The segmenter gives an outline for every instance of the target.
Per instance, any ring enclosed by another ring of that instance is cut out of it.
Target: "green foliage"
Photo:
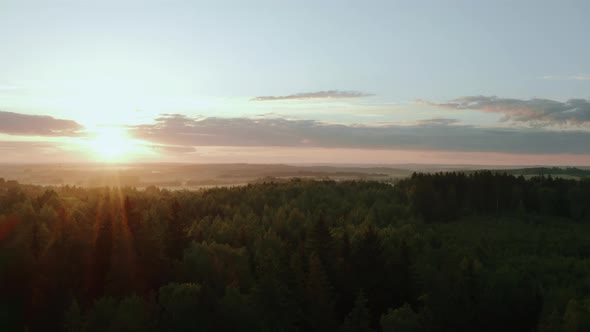
[[[85,321],[77,301],[74,299],[65,314],[64,330],[68,332],[74,332],[85,331]]]
[[[125,188],[49,188],[21,185],[13,181],[0,182],[0,330],[12,331],[276,331],[534,331],[590,331],[590,243],[590,182],[538,177],[525,178],[483,171],[470,173],[416,174],[393,185],[374,182],[295,181],[213,189],[196,192]]]
[[[308,273],[306,286],[307,306],[307,315],[309,320],[309,324],[317,331],[332,331],[335,327],[334,314],[333,309],[332,288],[322,262],[317,254],[313,253],[309,259]]]
[[[367,299],[362,289],[358,294],[353,307],[351,311],[346,317],[340,329],[341,332],[371,332],[372,330],[370,327],[370,319],[369,310],[367,306]]]
[[[177,284],[179,283],[172,283],[162,287],[159,291],[158,301],[162,309],[162,323],[161,327],[165,330],[170,331],[185,331],[198,330],[200,325],[204,322],[199,322],[199,317],[204,314],[198,310],[203,310],[201,298],[203,295],[201,286],[197,284],[191,283]]]
[[[127,297],[121,300],[117,308],[117,312],[113,321],[113,331],[130,332],[137,332],[149,330],[151,321],[150,311],[146,302],[141,298],[134,294],[133,296]]]
[[[414,311],[410,305],[406,303],[402,306],[396,309],[391,309],[381,317],[381,327],[383,332],[419,332],[426,331],[424,318],[418,313]]]
[[[113,326],[114,321],[117,313],[117,302],[114,298],[108,297],[103,297],[96,301],[92,307],[85,315],[86,325],[86,331],[88,332],[111,331]]]
[[[252,283],[252,276],[247,254],[245,248],[235,249],[226,244],[208,243],[204,242],[202,243],[193,243],[192,246],[185,251],[182,262],[182,280],[206,284],[219,294],[223,294],[227,285],[243,289],[249,289]]]

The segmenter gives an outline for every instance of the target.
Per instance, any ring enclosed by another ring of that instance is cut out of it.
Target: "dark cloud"
[[[285,100],[296,100],[319,99],[335,99],[358,98],[364,97],[375,96],[373,94],[369,94],[356,91],[349,91],[331,90],[326,91],[312,92],[294,94],[290,95],[280,96],[261,96],[250,99],[253,101],[262,101]]]
[[[452,100],[447,103],[436,103],[420,100],[418,102],[439,108],[459,110],[477,110],[490,113],[497,113],[503,115],[503,121],[509,121],[529,123],[537,125],[590,125],[590,100],[584,99],[571,99],[565,102],[556,101],[545,99],[532,99],[526,100],[518,99],[500,98],[493,96],[470,96]]]
[[[83,126],[71,120],[57,119],[49,116],[21,114],[17,113],[0,111],[0,133],[15,135],[52,136],[76,136]]]
[[[130,133],[136,137],[160,144],[179,146],[223,146],[310,147],[375,148],[426,150],[471,151],[526,153],[590,153],[590,132],[580,131],[555,131],[538,129],[483,128],[463,125],[452,119],[435,119],[427,120],[410,125],[389,124],[381,125],[350,125],[330,124],[309,120],[289,120],[278,118],[251,119],[247,118],[209,118],[195,119],[180,115],[159,117],[154,124],[136,126],[130,129]]]

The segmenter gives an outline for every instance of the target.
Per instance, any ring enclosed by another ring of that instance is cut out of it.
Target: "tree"
[[[308,252],[310,253],[315,252],[324,267],[328,269],[335,263],[335,246],[330,230],[322,214],[319,218],[311,227],[311,229],[307,237],[308,241]]]
[[[307,281],[306,285],[308,316],[310,324],[316,331],[329,331],[334,330],[335,326],[333,307],[333,302],[331,293],[332,291],[330,283],[321,261],[317,254],[313,253],[309,259],[309,264]]]
[[[117,312],[117,301],[110,297],[102,297],[96,301],[91,309],[87,311],[86,316],[86,332],[97,332],[110,331]]]
[[[562,323],[561,318],[557,310],[554,308],[549,316],[545,317],[543,321],[541,321],[539,328],[539,332],[562,332]]]
[[[381,317],[381,327],[383,332],[419,332],[426,331],[424,327],[424,320],[422,316],[414,311],[410,305],[406,303],[403,306],[396,309],[391,309]]]
[[[139,332],[146,331],[153,325],[150,316],[150,312],[147,303],[142,299],[136,295],[132,295],[121,300],[117,308],[113,323],[113,330],[123,332]]]
[[[354,306],[351,311],[347,316],[345,320],[340,329],[341,332],[371,332],[369,311],[367,307],[367,299],[363,291],[360,290],[355,301]]]
[[[257,241],[254,247],[254,255],[255,273],[257,280],[252,290],[252,299],[259,320],[258,329],[265,331],[291,331],[295,330],[296,321],[299,316],[297,309],[296,302],[287,279],[289,272],[289,266],[286,258],[284,244],[276,234],[272,233],[266,233]]]
[[[583,304],[579,302],[575,299],[571,299],[567,305],[563,316],[563,320],[565,331],[569,332],[588,331],[590,328],[590,312],[588,306]]]
[[[226,288],[225,294],[221,300],[221,303],[220,322],[224,331],[255,331],[257,327],[256,315],[252,306],[251,299],[248,295],[241,293],[239,289],[228,285]]]
[[[168,230],[167,247],[166,246],[168,258],[179,259],[182,257],[183,251],[187,246],[188,242],[187,229],[187,225],[184,219],[180,216],[181,209],[180,205],[176,199],[170,204],[170,213],[168,221]]]
[[[65,314],[65,319],[64,328],[66,332],[80,332],[85,331],[85,321],[80,309],[78,303],[76,299],[74,299],[71,304],[67,310]]]
[[[203,313],[198,310],[202,308],[200,304],[200,298],[202,294],[202,289],[201,285],[193,283],[185,283],[181,284],[175,283],[171,283],[159,289],[158,301],[162,308],[162,316],[161,327],[163,331],[188,331],[205,330],[205,322],[199,320]]]

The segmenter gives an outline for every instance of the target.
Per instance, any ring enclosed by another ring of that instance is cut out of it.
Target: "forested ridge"
[[[590,331],[590,180],[575,181],[542,176],[529,178],[486,171],[471,173],[415,174],[392,185],[368,181],[293,181],[204,190],[200,192],[126,188],[39,187],[0,179],[0,331],[402,331]]]

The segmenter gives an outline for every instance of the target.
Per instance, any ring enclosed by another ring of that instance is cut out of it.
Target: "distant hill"
[[[560,167],[528,167],[510,166],[498,167],[482,165],[397,165],[396,167],[379,165],[297,165],[275,164],[191,164],[139,163],[118,165],[104,164],[72,164],[0,165],[0,178],[16,180],[20,183],[57,186],[64,185],[73,185],[86,187],[109,186],[126,186],[141,187],[156,186],[171,189],[199,189],[204,187],[241,185],[268,181],[279,182],[294,178],[323,180],[328,179],[339,181],[352,180],[369,180],[389,182],[410,176],[414,172],[442,172],[447,171],[462,172],[470,174],[478,170],[485,169],[498,173],[507,173],[512,175],[529,177],[541,175],[549,175],[566,179],[590,178],[590,168]]]

